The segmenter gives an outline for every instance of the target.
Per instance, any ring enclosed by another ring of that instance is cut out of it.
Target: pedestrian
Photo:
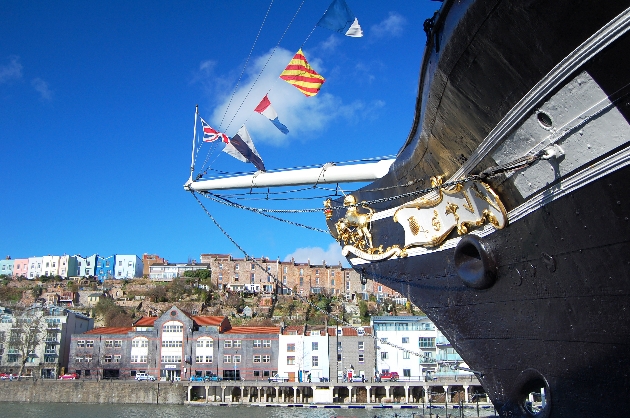
[[[308,373],[307,378],[309,383],[311,383],[311,373]]]

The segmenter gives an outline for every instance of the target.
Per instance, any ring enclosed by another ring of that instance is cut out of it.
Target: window
[[[337,351],[342,351],[342,343],[343,342],[339,341],[337,343]]]
[[[86,348],[93,348],[94,344],[94,340],[86,340]]]
[[[364,343],[363,341],[359,341],[358,344],[358,350],[364,350]]]
[[[337,362],[341,362],[342,360],[342,356],[343,355],[339,354],[337,356]]]
[[[164,355],[162,356],[161,357],[161,362],[164,363],[181,363],[182,359],[181,355]]]
[[[237,271],[239,270],[239,265],[238,263],[234,265],[234,270]]]
[[[270,355],[263,355],[262,358],[263,363],[270,363]]]
[[[119,264],[117,265],[122,266],[122,260],[119,260]]]
[[[241,340],[234,340],[233,343],[233,347],[236,348],[240,348],[241,346]]]
[[[263,348],[270,348],[271,346],[271,340],[263,340]]]
[[[405,344],[409,343],[409,337],[402,337],[402,343]]]
[[[291,344],[287,344],[287,352],[295,352],[295,344],[293,343],[289,343]]]
[[[105,346],[106,348],[110,348],[113,347],[113,340],[105,340]]]
[[[283,272],[286,273],[288,272],[288,268],[286,267],[287,266],[283,267]]]
[[[410,359],[410,353],[408,351],[404,351],[403,354],[403,359]]]
[[[77,347],[85,347],[85,340],[77,340]]]
[[[287,275],[283,276],[283,284],[285,284],[286,286],[287,282],[287,276],[285,276]]]
[[[316,277],[315,281],[317,285],[318,284],[320,283],[319,278],[320,277]]]
[[[312,367],[318,367],[318,356],[312,356]]]
[[[139,347],[148,347],[148,340],[145,338],[134,338],[136,339],[132,340],[132,347],[136,348]]]
[[[175,348],[182,347],[182,341],[180,340],[163,340],[161,346],[165,348]]]
[[[122,346],[122,340],[114,340],[114,347],[117,348],[121,348]]]
[[[256,348],[260,348],[261,346],[261,340],[254,340],[253,343],[253,347]]]
[[[224,355],[224,363],[231,363],[231,355]]]
[[[253,358],[253,363],[261,363],[261,357],[262,359],[261,355],[254,355]]]
[[[212,363],[212,356],[197,355],[195,359],[196,363]]]
[[[234,273],[234,281],[239,281],[239,275],[238,273]]]
[[[295,356],[287,356],[287,365],[295,365]]]
[[[121,355],[114,355],[114,362],[116,363],[120,363],[121,357]]]
[[[219,273],[219,275],[218,280],[221,281],[223,280],[223,276],[222,273]]]
[[[179,333],[183,332],[183,325],[176,325],[171,324],[167,325],[164,325],[163,328],[163,333],[174,333],[178,332]]]
[[[358,358],[359,363],[364,363],[364,354],[360,354],[359,353]]]
[[[411,377],[411,370],[409,369],[403,369],[403,376],[406,377]]]
[[[318,342],[312,342],[312,351],[317,351],[318,349]]]
[[[334,286],[335,286],[335,279],[331,279],[331,285]]]
[[[91,355],[86,355],[84,359],[85,359],[85,362],[91,362],[93,358],[93,356]]]
[[[257,370],[253,371],[254,378],[255,377],[260,377],[260,371],[258,370]]]
[[[233,362],[236,363],[240,363],[241,361],[241,355],[234,355],[233,358]]]
[[[381,352],[381,359],[383,360],[387,360],[388,358],[388,352]]]
[[[219,270],[222,270],[223,268],[223,264],[221,263],[220,262],[218,266]]]
[[[378,292],[382,292],[382,287],[380,284],[378,287]]]
[[[111,363],[113,358],[113,356],[111,355],[105,355],[104,358],[104,362],[107,363]]]
[[[255,273],[251,273],[250,276],[250,281],[251,283],[255,283]]]
[[[231,348],[232,346],[232,340],[224,340],[224,348]]]
[[[435,338],[433,337],[419,337],[419,347],[422,348],[430,348],[435,347]]]
[[[305,278],[301,277],[299,279],[300,286],[303,286],[304,284],[304,279]]]

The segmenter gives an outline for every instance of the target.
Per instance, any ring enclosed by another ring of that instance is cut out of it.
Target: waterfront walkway
[[[196,382],[183,382],[187,387],[187,402],[192,403],[209,403],[268,404],[276,406],[321,404],[334,405],[354,405],[363,404],[367,407],[379,405],[399,404],[404,405],[430,405],[437,404],[448,405],[461,404],[466,406],[477,402],[487,403],[487,399],[479,382],[475,377],[463,379],[444,379],[429,381],[361,382],[288,382],[246,381]]]

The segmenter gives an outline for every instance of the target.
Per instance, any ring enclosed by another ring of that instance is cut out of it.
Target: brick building
[[[293,260],[289,261],[272,260],[264,257],[251,259],[235,258],[228,254],[201,254],[200,258],[202,264],[209,264],[213,281],[219,290],[244,291],[255,293],[298,294],[304,296],[322,293],[330,295],[343,295],[348,300],[367,300],[370,295],[374,295],[379,300],[386,298],[400,299],[401,295],[393,290],[369,278],[365,284],[361,283],[359,274],[353,268],[345,268],[340,265],[327,265],[324,260],[323,264],[299,263]],[[274,279],[278,279],[278,285]]]

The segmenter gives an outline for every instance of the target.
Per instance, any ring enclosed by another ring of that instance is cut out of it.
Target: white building
[[[154,263],[149,266],[149,279],[156,281],[171,281],[178,277],[182,277],[186,271],[192,271],[210,269],[210,264],[202,263],[169,263]]]
[[[279,337],[278,372],[279,376],[288,378],[291,382],[299,381],[300,377],[300,371],[304,371],[304,326],[289,326],[281,330]]]
[[[329,349],[328,337],[325,326],[319,327],[307,327],[303,342],[303,347],[302,351],[304,359],[304,371],[311,374],[311,382],[318,382],[324,379],[328,380],[330,378]]]
[[[433,373],[437,371],[436,341],[438,334],[436,327],[426,316],[382,316],[380,317],[372,317],[372,324],[376,336],[378,340],[376,357],[377,369],[379,373],[389,372],[398,372],[401,380],[422,380],[428,371]]]
[[[312,383],[330,379],[329,346],[328,337],[325,326],[316,327],[294,326],[288,326],[282,330],[279,339],[278,374],[282,377],[286,377],[291,381],[300,381],[304,382],[308,381],[309,374]]]
[[[59,275],[60,267],[60,256],[54,256],[48,255],[42,257],[42,276],[55,276]]]
[[[82,314],[59,307],[34,307],[18,313],[0,307],[0,372],[18,374],[21,365],[23,352],[30,351],[22,375],[46,378],[56,378],[62,370],[66,370],[69,362],[70,338],[72,334],[85,332],[93,328],[93,319],[87,317]],[[23,331],[23,324],[26,320],[31,326],[36,325],[38,337],[32,341],[39,342],[33,350],[26,350],[23,346],[29,339],[21,335]]]
[[[138,277],[142,277],[143,271],[143,263],[141,259],[136,255],[115,255],[115,259],[114,276],[115,279],[129,279]]]
[[[43,257],[29,257],[28,262],[28,279],[33,280],[37,278],[42,275],[42,265]]]

